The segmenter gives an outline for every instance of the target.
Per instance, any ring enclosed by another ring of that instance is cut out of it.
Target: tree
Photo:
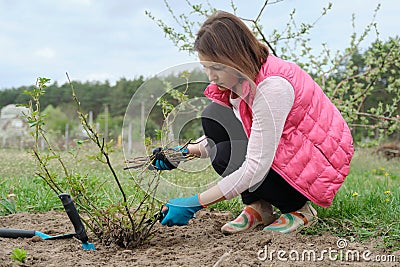
[[[66,126],[69,122],[69,120],[67,116],[61,109],[57,107],[53,107],[52,105],[48,105],[44,110],[43,113],[46,114],[46,123],[45,128],[54,132],[57,134],[62,135],[65,133]]]
[[[340,99],[344,102],[336,103],[344,109],[348,110],[354,114],[351,121],[352,125],[358,126],[358,134],[365,132],[371,137],[385,136],[389,136],[397,130],[399,125],[399,110],[400,92],[399,88],[400,84],[399,37],[394,37],[385,42],[378,40],[373,43],[369,49],[362,54],[357,52],[353,54],[351,59],[344,65],[344,70],[339,73],[335,79],[337,80],[336,84],[337,91],[341,89],[346,95],[334,99]]]
[[[371,21],[361,33],[355,31],[355,18],[353,14],[353,33],[350,37],[350,42],[346,50],[333,52],[329,49],[327,44],[322,44],[323,51],[317,55],[310,43],[309,33],[317,25],[319,17],[311,24],[297,23],[294,18],[295,10],[290,13],[288,21],[282,31],[273,29],[266,33],[260,23],[260,18],[267,8],[284,0],[271,1],[265,0],[254,19],[242,18],[246,22],[260,40],[268,45],[272,53],[277,54],[283,58],[297,63],[314,77],[341,112],[346,120],[353,129],[353,133],[360,127],[366,130],[368,134],[380,138],[390,135],[399,129],[399,114],[398,105],[400,97],[399,90],[400,77],[398,70],[400,65],[399,48],[399,37],[395,37],[386,42],[378,39],[379,33],[375,20],[376,15],[379,11],[380,5],[376,7]],[[181,14],[175,13],[167,0],[164,0],[165,5],[178,27],[174,28],[146,11],[147,15],[160,27],[168,38],[181,50],[192,52],[195,35],[193,31],[194,26],[199,25],[199,20],[194,19],[191,15],[204,19],[215,10],[211,5],[194,4],[186,0],[189,11]],[[365,37],[373,33],[377,35],[377,40],[366,53],[360,54],[361,44],[365,41]],[[322,17],[333,7],[330,2],[321,12]],[[236,14],[237,8],[232,0],[231,3],[232,11]],[[375,98],[379,94],[383,98]]]
[[[139,87],[143,84],[144,80],[142,75],[136,79],[131,81],[123,78],[116,82],[116,85],[109,89],[111,90],[107,102],[109,103],[111,116],[124,116],[125,112],[131,98]]]

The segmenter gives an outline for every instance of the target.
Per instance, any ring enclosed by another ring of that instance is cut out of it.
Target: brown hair
[[[267,46],[261,43],[247,26],[241,19],[230,13],[223,11],[217,11],[206,20],[198,32],[194,45],[194,50],[213,61],[227,65],[234,68],[247,76],[254,81],[262,65],[266,60],[269,53]]]

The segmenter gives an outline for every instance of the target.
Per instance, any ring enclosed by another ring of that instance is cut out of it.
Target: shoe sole
[[[262,224],[263,223],[259,223],[255,224],[252,226],[246,229],[237,231],[232,231],[222,230],[221,228],[221,232],[225,235],[228,235],[237,234],[245,232],[252,230],[257,227],[257,226]]]

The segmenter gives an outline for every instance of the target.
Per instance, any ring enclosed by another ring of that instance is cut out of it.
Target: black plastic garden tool
[[[96,250],[94,244],[88,242],[88,237],[84,226],[76,209],[72,199],[70,195],[65,193],[63,193],[58,196],[61,200],[65,209],[66,212],[74,227],[75,231],[75,237],[81,241],[82,243],[82,248],[85,250]]]
[[[85,230],[84,226],[77,211],[70,195],[65,193],[58,196],[61,200],[68,216],[72,223],[75,229],[75,233],[65,234],[53,236],[48,235],[38,231],[33,230],[29,230],[6,228],[0,228],[0,237],[12,238],[16,238],[20,237],[29,238],[36,236],[40,236],[43,240],[62,239],[75,237],[82,242],[82,248],[85,250],[95,250],[94,244],[88,242],[88,237]]]

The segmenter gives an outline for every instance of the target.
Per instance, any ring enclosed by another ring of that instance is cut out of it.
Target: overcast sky
[[[112,83],[121,78],[133,79],[141,75],[149,77],[175,65],[198,60],[194,56],[190,56],[185,52],[179,51],[164,35],[161,29],[145,15],[145,10],[151,11],[156,17],[171,23],[171,17],[162,1],[123,0],[0,0],[0,89],[16,87],[34,84],[38,76],[47,77],[62,84],[66,82],[65,73],[67,71],[73,80],[88,81],[103,81],[108,80]],[[383,3],[376,19],[381,38],[386,40],[399,34],[400,19],[398,13],[400,9],[400,0],[331,0],[333,7],[331,11],[319,21],[312,34],[312,43],[317,48],[325,41],[332,50],[345,48],[348,44],[351,31],[351,17],[354,12],[356,16],[356,27],[360,32],[371,20],[372,14],[378,3]],[[268,36],[272,29],[283,29],[287,21],[289,12],[295,7],[297,21],[309,23],[318,18],[322,9],[330,1],[322,0],[286,0],[280,3],[267,7],[262,18],[265,32]],[[242,17],[255,18],[264,0],[233,0],[238,7],[237,14]],[[175,10],[188,12],[186,0],[171,0],[171,7]],[[210,1],[215,8],[231,11],[228,1]],[[205,2],[192,0],[193,3]]]

